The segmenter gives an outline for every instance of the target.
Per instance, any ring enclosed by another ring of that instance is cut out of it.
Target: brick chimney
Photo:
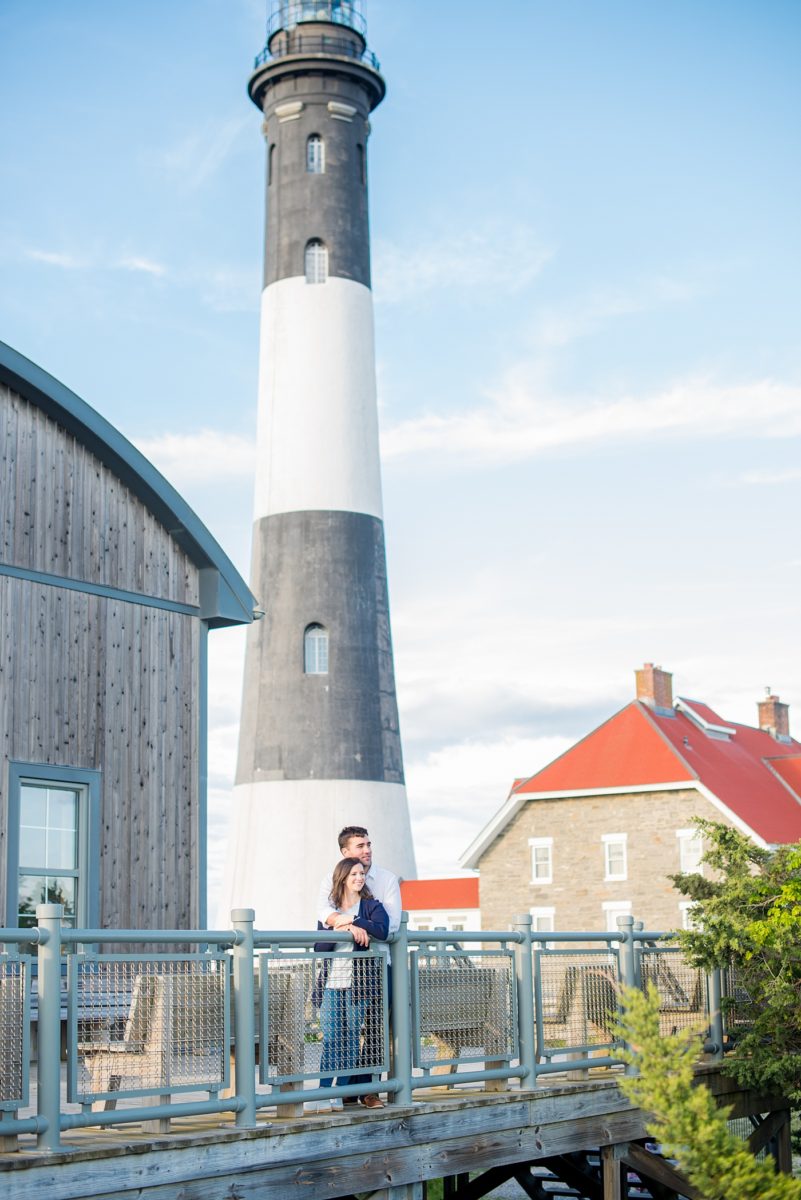
[[[758,701],[758,710],[759,728],[771,734],[777,741],[790,741],[789,724],[789,705],[783,702],[767,688],[765,700]]]
[[[645,663],[642,668],[635,671],[637,700],[665,715],[674,715],[672,687],[672,673],[664,671],[652,663]]]

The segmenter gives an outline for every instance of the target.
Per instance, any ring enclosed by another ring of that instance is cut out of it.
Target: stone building
[[[517,912],[530,912],[538,930],[615,930],[618,916],[631,914],[651,929],[672,929],[691,920],[688,906],[667,877],[673,872],[696,870],[703,848],[692,823],[695,816],[729,823],[763,846],[801,840],[801,744],[789,736],[789,707],[772,694],[759,703],[758,729],[724,720],[704,702],[672,697],[672,675],[649,663],[636,673],[637,698],[532,777],[515,782],[506,802],[466,851],[461,866],[479,869],[482,927],[504,929]]]

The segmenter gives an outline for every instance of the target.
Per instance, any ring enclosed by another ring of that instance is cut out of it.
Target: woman
[[[351,1074],[358,1070],[361,1030],[368,1007],[378,999],[380,964],[374,958],[359,960],[350,951],[367,951],[371,939],[387,940],[390,919],[381,903],[372,897],[366,885],[366,870],[359,859],[345,857],[336,866],[333,873],[330,901],[338,915],[333,928],[350,932],[354,942],[317,942],[314,948],[318,953],[333,952],[333,957],[324,959],[321,973],[316,986],[314,1000],[320,1005],[323,1042],[320,1087],[330,1087],[335,1080],[341,1086],[350,1083]],[[380,1101],[371,1097],[371,1107],[384,1107]],[[318,929],[326,928],[318,922]]]

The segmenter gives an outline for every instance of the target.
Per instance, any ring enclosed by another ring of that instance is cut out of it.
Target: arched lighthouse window
[[[306,244],[305,253],[305,277],[308,284],[326,283],[328,272],[328,249],[320,239],[312,239]]]
[[[304,634],[304,673],[309,674],[328,674],[328,631],[319,624],[312,624],[307,627]]]
[[[318,134],[311,134],[307,141],[307,151],[306,168],[308,173],[321,174],[325,172],[325,146],[323,138]]]

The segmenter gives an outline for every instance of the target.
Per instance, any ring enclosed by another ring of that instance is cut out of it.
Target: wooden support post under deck
[[[790,1112],[786,1109],[786,1118],[777,1134],[777,1169],[784,1174],[791,1175],[793,1170],[791,1138],[791,1131]]]
[[[601,1154],[603,1189],[604,1200],[622,1200],[621,1165],[620,1148],[616,1146],[603,1146],[601,1150]]]

